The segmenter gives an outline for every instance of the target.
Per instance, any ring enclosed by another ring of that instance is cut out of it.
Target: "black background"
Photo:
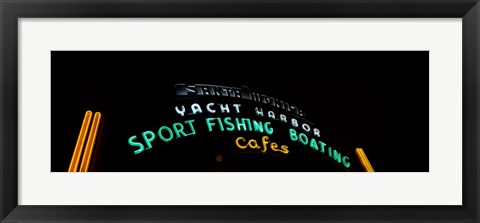
[[[284,135],[271,136],[272,140],[289,145],[292,152],[291,157],[236,150],[232,143],[237,136],[260,138],[258,134],[230,134],[211,136],[201,131],[197,135],[172,141],[168,146],[156,144],[153,149],[135,156],[127,141],[130,136],[149,130],[155,132],[160,126],[183,120],[176,114],[172,105],[183,102],[187,106],[191,101],[175,101],[174,84],[182,82],[216,84],[238,87],[245,84],[253,91],[281,99],[302,108],[308,120],[314,122],[332,147],[342,151],[350,157],[352,164],[350,171],[362,171],[353,152],[356,147],[363,148],[375,170],[380,172],[391,171],[401,172],[429,170],[428,123],[428,52],[321,52],[313,51],[291,52],[266,51],[251,52],[73,52],[53,51],[52,59],[52,171],[67,171],[85,110],[102,111],[102,119],[92,166],[94,171],[345,171],[323,155],[301,147],[297,147]],[[194,116],[199,125],[198,129],[204,129],[200,124],[201,116]],[[222,163],[214,160],[219,154],[223,157]],[[278,125],[274,129],[286,132]]]

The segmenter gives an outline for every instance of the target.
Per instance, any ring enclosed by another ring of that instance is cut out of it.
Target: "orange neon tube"
[[[366,173],[367,172],[375,172],[367,157],[362,148],[357,148],[355,151]]]
[[[83,147],[90,123],[92,115],[92,111],[87,111],[85,114],[84,118],[79,135],[77,141],[71,161],[69,167],[68,172],[77,172],[78,167],[80,159],[80,155],[82,154]]]
[[[90,161],[93,150],[93,148],[97,133],[100,120],[101,116],[101,112],[96,112],[94,116],[94,117],[90,132],[84,152],[80,169],[80,172],[87,172],[90,164]]]
[[[370,163],[368,159],[365,154],[361,155],[363,156],[363,158],[365,165],[367,169],[367,172],[374,172],[373,168]]]

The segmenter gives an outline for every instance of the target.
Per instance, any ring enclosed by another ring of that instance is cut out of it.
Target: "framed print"
[[[1,4],[1,150],[1,189],[0,218],[2,222],[49,222],[58,221],[95,222],[233,221],[404,222],[478,222],[478,53],[478,1],[374,1],[281,1],[259,2],[211,1],[51,1],[1,1]]]
[[[429,172],[428,125],[428,51],[403,51],[399,52],[375,51],[139,51],[51,51],[51,95],[52,127],[51,172],[85,171],[92,172],[364,172],[367,164],[370,171],[383,172]],[[85,130],[80,139],[85,141],[84,154],[66,151],[63,146],[78,141],[77,127],[78,111],[89,111],[89,106],[98,116],[89,113],[92,130]],[[401,156],[397,159],[396,153],[404,148],[402,144],[390,144],[391,135],[403,135],[407,128],[413,129],[409,140],[414,146],[415,156]],[[405,77],[382,87],[377,82],[390,67],[398,67],[389,73],[391,78],[400,75]],[[355,58],[350,67],[338,70],[347,58]],[[310,95],[323,94],[320,106]],[[390,95],[388,100],[374,96],[380,92]],[[160,73],[159,81],[153,81],[152,71]],[[258,78],[260,74],[275,73],[275,77]],[[362,68],[371,61],[376,61],[376,67]],[[315,73],[341,73],[317,77]],[[390,157],[383,162],[372,155]],[[339,129],[349,129],[356,134],[342,133]],[[293,73],[305,73],[302,77],[292,78]],[[376,120],[388,121],[388,125],[379,125]],[[322,117],[332,117],[333,122],[323,121]],[[93,159],[89,164],[85,152]],[[379,148],[390,143],[388,150]],[[352,143],[343,135],[350,135]],[[362,151],[362,160],[356,157]],[[245,59],[231,60],[237,56]],[[105,73],[116,74],[113,78]],[[187,62],[190,66],[181,68]],[[63,95],[70,95],[66,101]],[[376,132],[380,127],[384,131]]]

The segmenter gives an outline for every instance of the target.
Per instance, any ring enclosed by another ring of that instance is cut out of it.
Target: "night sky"
[[[107,52],[95,51],[52,51],[52,127],[51,172],[67,171],[86,110],[102,112],[102,117],[90,171],[114,172],[185,171],[191,172],[202,171],[262,172],[363,171],[354,150],[358,147],[363,149],[376,172],[429,172],[428,93],[429,51],[354,51],[153,51],[133,52],[111,51]],[[251,91],[280,99],[302,109],[306,120],[321,131],[320,140],[349,158],[351,166],[346,168],[323,153],[291,140],[289,136],[291,125],[255,115],[253,107],[262,107],[265,113],[271,109],[276,115],[283,114],[289,119],[294,118],[303,123],[302,119],[284,110],[245,99],[201,96],[176,97],[174,85],[180,83],[222,85],[232,87],[247,86]],[[243,117],[271,123],[274,133],[269,136],[271,142],[288,146],[289,153],[285,154],[268,150],[265,154],[257,149],[240,149],[235,146],[235,140],[241,136],[248,140],[255,139],[260,143],[265,133],[237,131],[221,131],[217,128],[208,133],[205,119],[211,117]],[[149,130],[156,133],[161,126],[172,127],[172,123],[185,123],[186,120],[194,120],[196,134],[174,139],[167,143],[160,141],[158,134],[152,144],[153,148],[136,155],[132,152],[137,149],[128,144],[128,139],[135,135],[143,144],[141,133]],[[182,117],[175,112],[175,106],[185,106],[188,112],[192,103],[204,105],[210,102],[228,104],[241,104],[241,114],[234,114],[231,106],[231,114],[209,113],[202,107],[204,113]]]

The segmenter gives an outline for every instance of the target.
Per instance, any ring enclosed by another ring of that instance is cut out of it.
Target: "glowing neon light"
[[[303,145],[307,145],[308,143],[308,136],[307,138],[306,134],[302,133],[299,133],[298,136],[299,136],[299,140]]]
[[[151,149],[152,147],[151,143],[155,138],[155,134],[151,131],[146,131],[142,133],[142,135],[147,145],[147,149]],[[148,133],[149,137],[147,137],[147,135]]]
[[[350,166],[350,163],[348,162],[349,158],[350,157],[344,156],[342,160],[343,165],[347,168],[351,167]]]
[[[279,150],[278,148],[279,146],[276,142],[269,141],[269,137],[264,135],[261,139],[261,143],[260,145],[256,139],[249,139],[248,142],[247,141],[244,137],[238,137],[235,141],[235,143],[238,148],[243,150],[247,148],[247,147],[251,149],[260,149],[262,153],[266,153],[269,147],[272,151],[276,152],[280,152],[284,154],[288,154],[289,153],[288,148],[289,147],[285,145],[281,145]],[[246,142],[248,143],[245,145],[241,145],[240,142],[244,143]]]
[[[226,117],[224,120],[226,126],[227,124],[226,130],[229,131],[233,131],[235,130],[235,126],[234,125],[231,121],[231,118],[229,117]]]
[[[129,145],[138,147],[140,148],[136,150],[135,149],[134,154],[138,154],[144,151],[145,150],[143,144],[138,142],[134,142],[133,140],[137,139],[137,136],[134,136],[130,137],[128,141]]]
[[[219,124],[220,131],[222,131],[223,133],[224,129],[224,128],[220,118],[216,118]]]
[[[321,141],[318,141],[321,146],[321,148],[320,152],[325,153],[325,148],[326,144]]]
[[[188,127],[187,129],[184,124],[180,123],[172,123],[172,127],[166,126],[161,126],[157,132],[158,138],[162,141],[166,143],[179,138],[185,137],[196,134],[193,124],[194,120],[188,120],[184,122]],[[149,130],[148,130],[141,133],[141,138],[145,143],[145,145],[140,142],[136,141],[138,137],[136,135],[132,136],[128,139],[128,145],[135,147],[139,148],[133,151],[135,155],[139,154],[146,150],[151,149],[155,146],[151,143],[156,139],[155,133]]]
[[[248,147],[246,146],[241,146],[239,143],[240,139],[241,140],[244,142],[245,142],[245,138],[241,137],[238,137],[235,141],[236,146],[241,149],[245,149]]]
[[[83,147],[90,123],[92,115],[92,111],[87,111],[85,114],[77,141],[72,157],[71,162],[69,166],[68,172],[77,172],[78,166],[80,160],[80,156],[83,150]]]
[[[243,128],[243,131],[247,131],[247,126],[245,122],[245,120],[249,120],[245,118],[238,119],[237,117],[235,120],[237,127],[238,131],[242,131]],[[251,129],[251,125],[248,126],[250,126],[249,131],[253,130]],[[241,120],[241,122],[238,121]],[[248,123],[250,123],[249,121]]]
[[[96,137],[101,116],[101,112],[96,112],[94,116],[92,125],[90,131],[83,157],[80,169],[80,172],[87,172],[89,167],[94,144]]]
[[[298,137],[295,130],[293,129],[289,129],[289,135],[291,140],[293,141],[297,141],[298,139]]]
[[[255,132],[263,133],[264,129],[262,123],[255,120],[252,120],[253,124],[253,128]]]
[[[213,131],[212,126],[215,126],[215,123],[210,122],[215,119],[213,118],[206,118],[206,121],[209,132],[212,132]]]
[[[346,156],[342,156],[342,154],[330,146],[327,147],[327,145],[321,141],[318,140],[318,141],[314,138],[310,138],[310,142],[307,135],[303,133],[297,133],[297,131],[291,128],[289,130],[289,134],[291,141],[298,142],[303,145],[308,146],[312,149],[316,151],[318,151],[322,153],[325,153],[325,148],[327,148],[328,157],[336,161],[337,163],[342,164],[345,168],[349,168],[351,164],[347,161],[350,159]],[[320,144],[320,149],[318,145],[318,144]]]
[[[362,148],[357,148],[355,151],[366,173],[367,172],[375,172],[369,161],[364,152]]]
[[[336,151],[335,149],[333,152],[333,157],[332,157],[335,161],[336,159],[338,163],[341,163],[342,162],[342,158],[341,153]]]
[[[310,145],[311,148],[317,151],[319,150],[318,145],[316,141],[317,140],[311,140]]]
[[[217,129],[222,132],[226,130],[227,131],[253,131],[262,133],[264,132],[270,135],[274,132],[270,122],[265,122],[254,120],[247,118],[234,118],[233,121],[231,117],[227,117],[223,118],[218,117],[216,118],[206,118],[205,121],[209,132],[213,132]]]
[[[172,140],[174,136],[173,137],[173,133],[172,131],[169,127],[165,126],[161,126],[158,131],[158,134],[161,140],[165,142],[168,142]],[[162,130],[166,130],[167,131],[169,135],[167,139],[162,133]]]

